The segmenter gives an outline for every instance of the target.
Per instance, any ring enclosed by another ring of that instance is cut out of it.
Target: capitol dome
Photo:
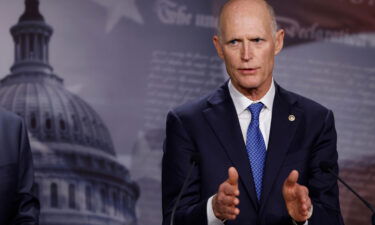
[[[94,148],[96,151],[100,151],[111,155],[115,155],[111,138],[107,128],[97,113],[84,101],[79,97],[71,93],[64,88],[62,79],[54,75],[49,75],[41,73],[31,74],[22,72],[18,74],[13,74],[6,77],[0,82],[0,105],[10,111],[12,111],[26,119],[30,133],[38,140],[44,142],[61,142],[75,144]]]
[[[117,160],[114,148],[109,131],[103,121],[93,108],[78,96],[70,92],[64,87],[63,80],[53,72],[53,68],[49,63],[49,51],[48,44],[53,31],[52,27],[47,24],[39,11],[39,0],[25,0],[25,10],[18,22],[11,30],[15,45],[15,61],[11,68],[11,73],[0,80],[0,106],[23,117],[27,124],[35,171],[35,183],[32,192],[39,198],[41,205],[40,225],[132,225],[137,224],[137,217],[135,211],[136,202],[139,197],[139,187],[130,177],[128,169]]]

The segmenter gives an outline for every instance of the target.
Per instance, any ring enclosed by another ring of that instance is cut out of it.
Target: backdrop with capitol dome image
[[[212,41],[220,6],[226,1],[140,0],[0,0],[0,105],[24,117],[28,127],[36,171],[34,191],[41,201],[41,224],[124,224],[161,225],[161,162],[166,114],[173,107],[205,95],[226,81],[227,77],[223,63],[217,56]],[[334,111],[338,140],[340,175],[371,203],[375,202],[375,157],[375,99],[375,0],[335,0],[331,1],[315,0],[285,1],[269,0],[276,12],[278,25],[286,31],[285,49],[277,56],[274,78],[284,88],[316,100]],[[370,212],[350,193],[340,185],[341,206],[345,222],[352,225],[370,224]]]

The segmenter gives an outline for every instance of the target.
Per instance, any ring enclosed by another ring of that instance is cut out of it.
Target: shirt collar
[[[272,78],[271,86],[269,90],[267,92],[260,100],[254,101],[251,100],[238,91],[233,85],[230,79],[228,83],[228,88],[236,110],[238,116],[240,114],[247,109],[247,107],[253,103],[261,102],[264,104],[265,108],[270,110],[272,113],[273,102],[275,95],[275,87],[273,79]]]

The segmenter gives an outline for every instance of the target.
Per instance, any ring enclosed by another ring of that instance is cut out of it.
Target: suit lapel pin
[[[294,120],[295,122],[295,118],[296,119],[294,115],[289,115],[288,117],[289,121],[293,122]]]

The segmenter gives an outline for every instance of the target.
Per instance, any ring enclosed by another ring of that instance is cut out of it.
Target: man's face
[[[265,6],[259,5],[254,5],[254,1],[237,1],[239,4],[234,3],[225,9],[224,9],[221,20],[221,37],[214,36],[214,43],[219,56],[224,60],[226,67],[228,73],[234,86],[242,93],[246,96],[256,100],[264,96],[271,84],[272,80],[272,74],[274,63],[274,56],[281,50],[283,42],[284,32],[281,30],[275,33],[272,29],[271,23],[271,19]]]

